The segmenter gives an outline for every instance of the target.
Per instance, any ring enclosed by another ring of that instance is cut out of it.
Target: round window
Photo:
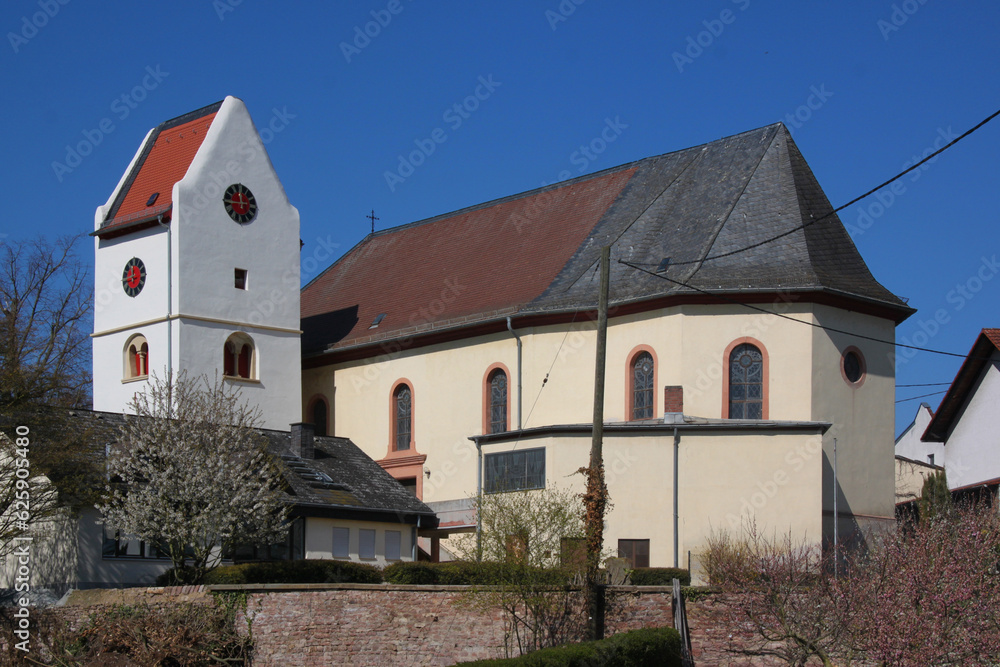
[[[866,371],[864,359],[859,350],[855,348],[849,348],[843,353],[842,360],[842,373],[846,381],[852,385],[859,386],[864,380]]]

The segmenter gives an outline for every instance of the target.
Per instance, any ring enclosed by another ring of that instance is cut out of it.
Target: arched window
[[[399,385],[393,393],[393,446],[396,451],[410,450],[412,441],[412,392],[410,386],[404,383]]]
[[[728,365],[728,417],[732,419],[765,419],[765,363],[763,354],[757,346],[749,343],[742,343],[735,346],[729,354]]]
[[[224,376],[248,379],[256,379],[254,345],[252,339],[244,333],[230,335],[224,346]]]
[[[125,347],[124,371],[123,375],[124,379],[131,379],[142,378],[148,376],[148,345],[147,341],[143,335],[135,335],[128,340]]]
[[[649,351],[642,351],[634,356],[630,369],[630,395],[631,413],[630,420],[652,419],[655,415],[654,402],[655,362]]]
[[[500,433],[509,430],[508,421],[508,378],[506,372],[501,368],[495,368],[488,376],[487,382],[489,419],[489,433]]]
[[[313,403],[311,416],[314,427],[314,434],[318,436],[327,436],[328,425],[327,418],[328,405],[324,398],[317,398]]]

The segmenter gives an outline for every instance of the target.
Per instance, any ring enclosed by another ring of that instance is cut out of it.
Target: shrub
[[[686,586],[690,585],[691,578],[688,570],[679,568],[666,568],[647,567],[630,570],[630,584],[638,586],[670,586],[674,578],[679,579],[682,586]]]
[[[415,562],[397,562],[385,568],[383,575],[386,582],[394,584],[427,585],[460,585],[489,586],[506,584],[523,579],[526,571],[530,571],[531,580],[535,585],[546,586],[565,586],[571,583],[573,573],[569,569],[557,568],[527,568],[523,565],[495,562],[452,561],[443,563]]]
[[[308,560],[259,562],[217,567],[206,574],[200,582],[206,585],[229,584],[306,583],[356,583],[375,584],[383,582],[381,570],[371,565],[349,561],[306,559]],[[157,578],[157,584],[164,585],[171,580],[169,571]]]
[[[250,664],[253,640],[236,632],[234,605],[218,602],[214,605],[189,603],[162,606],[140,605],[115,605],[94,611],[74,632],[65,622],[42,611],[36,614],[32,621],[41,623],[41,632],[33,637],[31,655],[11,649],[6,656],[0,655],[0,663],[16,665],[57,665],[61,667],[83,667],[87,665],[168,665],[194,667],[217,665],[245,666]],[[8,648],[12,647],[10,625],[5,623],[4,640]]]
[[[681,665],[681,643],[679,634],[671,628],[646,628],[616,635],[604,640],[541,649],[516,658],[474,661],[460,664],[477,667],[581,667],[598,664],[611,664],[621,667],[672,667]]]
[[[383,570],[383,578],[389,584],[431,585],[440,583],[438,569],[440,564],[424,562],[403,562],[392,563]]]

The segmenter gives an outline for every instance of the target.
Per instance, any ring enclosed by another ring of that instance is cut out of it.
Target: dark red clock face
[[[229,216],[235,221],[242,223],[247,223],[253,220],[257,211],[257,206],[255,198],[249,189],[245,186],[241,184],[233,184],[226,189],[223,200],[225,208]]]
[[[122,282],[124,291],[131,297],[137,296],[141,291],[144,285],[146,277],[146,270],[144,264],[140,259],[134,257],[126,263],[123,273]]]

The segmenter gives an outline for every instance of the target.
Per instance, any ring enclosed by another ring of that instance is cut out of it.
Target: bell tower
[[[246,107],[240,99],[230,98],[165,122],[150,131],[106,204],[95,210],[95,299],[93,349],[94,410],[125,412],[133,394],[144,389],[151,376],[185,371],[192,377],[217,374],[240,389],[244,398],[260,407],[265,428],[285,429],[301,419],[301,372],[299,290],[299,214],[287,198]]]

